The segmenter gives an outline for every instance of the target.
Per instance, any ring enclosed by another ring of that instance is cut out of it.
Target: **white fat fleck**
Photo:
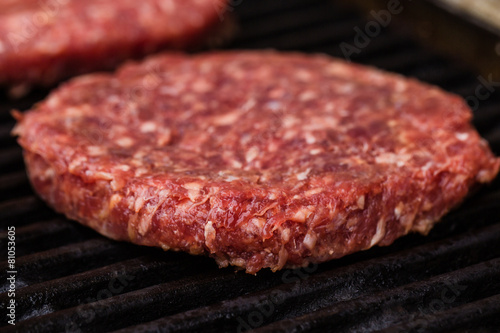
[[[394,127],[397,125],[397,121],[393,119],[391,120],[390,120],[386,123],[389,125],[387,126]]]
[[[314,91],[306,91],[302,93],[301,93],[299,97],[299,100],[302,101],[309,101],[314,99],[318,96],[317,95]]]
[[[248,100],[241,106],[241,110],[246,111],[247,111],[253,108],[256,104],[256,100],[252,98]]]
[[[143,133],[148,133],[153,132],[155,131],[157,127],[156,123],[151,121],[147,121],[147,122],[142,123],[140,127],[140,131]]]
[[[349,77],[353,74],[349,72],[349,68],[345,65],[339,62],[329,64],[325,69],[325,72],[332,75],[339,76],[347,76]]]
[[[339,111],[339,115],[343,117],[346,117],[350,115],[350,112],[348,110],[342,109],[340,110]]]
[[[311,168],[309,168],[304,171],[296,175],[297,179],[300,181],[307,179],[307,177],[309,173],[311,170]]]
[[[133,145],[134,141],[132,138],[128,137],[122,137],[118,139],[117,138],[116,143],[120,146],[126,148],[131,147]]]
[[[266,221],[264,218],[256,217],[255,217],[250,220],[249,227],[251,227],[251,233],[258,234],[262,231],[265,225]]]
[[[303,241],[304,245],[310,250],[313,250],[315,246],[317,240],[317,236],[314,234],[310,232],[308,232],[305,237]]]
[[[107,172],[100,171],[96,171],[98,172],[93,173],[93,176],[98,179],[109,180],[113,180],[114,178],[112,174]]]
[[[231,160],[231,166],[238,169],[241,169],[243,165],[242,163],[236,160]]]
[[[226,177],[223,179],[227,182],[231,182],[235,180],[239,180],[241,178],[234,176],[230,175]]]
[[[64,112],[66,117],[76,117],[74,118],[82,117],[86,113],[83,107],[69,107],[64,110]]]
[[[304,133],[305,139],[307,144],[312,144],[316,142],[316,138],[315,137],[312,133],[308,132],[306,132]]]
[[[117,95],[111,95],[107,97],[107,101],[110,103],[114,104],[118,104],[123,100]]]
[[[377,226],[375,234],[372,239],[370,246],[370,247],[373,246],[381,241],[385,234],[386,228],[386,222],[384,218],[381,218],[378,223]]]
[[[110,210],[120,202],[122,198],[122,196],[118,194],[113,194],[110,199],[109,204],[109,208]]]
[[[187,190],[189,199],[193,202],[195,202],[197,197],[200,195],[200,190],[202,189],[202,185],[201,184],[196,182],[191,182],[193,183],[187,183],[182,186]]]
[[[118,165],[116,168],[123,171],[128,171],[130,170],[130,166],[128,165]]]
[[[236,112],[232,112],[219,116],[217,116],[213,121],[214,124],[218,125],[222,125],[222,126],[226,125],[230,125],[236,122],[236,120],[240,117],[240,113]]]
[[[267,103],[266,102],[266,107],[274,111],[280,110],[282,107],[282,103],[278,101],[271,101]]]
[[[376,163],[383,164],[395,164],[399,167],[403,166],[413,157],[409,154],[401,154],[387,153],[383,153],[375,157],[375,159]]]
[[[398,82],[397,80],[395,87],[397,92],[402,92],[406,90],[407,84],[403,81],[399,80]]]
[[[165,95],[175,96],[179,95],[179,94],[183,87],[179,86],[162,86],[159,90],[160,94]]]
[[[245,157],[245,158],[247,162],[248,163],[252,162],[259,154],[259,150],[256,146],[252,147],[246,152]]]
[[[479,183],[487,183],[491,181],[493,177],[493,173],[489,170],[483,169],[484,170],[480,170],[477,175],[476,178]]]
[[[315,148],[317,149],[312,149],[309,153],[312,155],[317,155],[321,153],[322,151],[322,149],[320,148]]]
[[[138,233],[142,236],[146,235],[151,226],[151,220],[146,218],[142,219],[141,220],[137,228]]]
[[[346,94],[352,93],[355,89],[355,87],[354,85],[350,83],[345,83],[347,84],[339,85],[339,87],[337,89],[338,92]]]
[[[425,235],[429,232],[433,225],[432,220],[428,218],[425,218],[416,222],[412,229],[413,230]]]
[[[336,118],[332,117],[314,117],[310,118],[310,123],[302,126],[303,131],[309,131],[322,130],[326,128],[337,128],[338,124],[338,120]]]
[[[429,161],[429,162],[426,163],[422,168],[423,171],[425,172],[429,170],[433,165],[434,163]]]
[[[309,81],[312,77],[311,73],[308,71],[302,69],[295,72],[295,77],[299,79],[300,80],[305,81]]]
[[[198,79],[191,86],[193,90],[194,91],[198,93],[205,93],[211,90],[212,90],[212,86],[207,80],[203,79]]]
[[[164,243],[159,243],[160,247],[165,251],[167,251],[171,249],[172,248],[168,245]]]
[[[204,231],[205,243],[208,244],[208,242],[213,242],[214,239],[215,241],[216,233],[216,232],[212,224],[212,221],[208,221],[206,225],[205,226]]]
[[[172,137],[172,134],[169,128],[164,128],[158,136],[157,141],[157,145],[162,146],[167,144],[171,141]]]
[[[289,219],[296,222],[305,222],[307,219],[311,214],[312,213],[311,210],[305,208],[301,208]]]
[[[363,209],[364,209],[365,205],[365,197],[366,196],[362,195],[358,198],[357,203],[358,208]]]
[[[404,208],[404,204],[401,202],[400,201],[396,207],[395,207],[394,211],[396,218],[400,218]]]
[[[282,120],[282,125],[287,128],[291,127],[299,122],[299,119],[295,117],[291,116],[284,116]]]
[[[287,243],[290,239],[290,235],[291,233],[289,228],[284,228],[281,232],[281,237],[283,241],[283,243]]]
[[[54,177],[56,173],[54,169],[52,168],[48,168],[48,170],[47,168],[43,174],[43,179],[50,179]]]
[[[296,138],[298,134],[299,135],[297,131],[295,130],[286,130],[282,137],[285,140],[290,140]]]
[[[99,156],[107,154],[107,149],[101,146],[87,146],[86,148],[89,156]]]
[[[467,133],[456,133],[455,135],[457,139],[461,141],[465,141],[469,138],[469,134]]]
[[[322,189],[320,188],[314,188],[309,190],[304,193],[306,197],[308,197],[322,192]]]

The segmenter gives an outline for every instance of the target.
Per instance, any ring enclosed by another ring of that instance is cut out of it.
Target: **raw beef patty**
[[[29,176],[36,191],[55,209],[109,237],[138,244],[210,255],[222,266],[236,265],[253,274],[266,266],[274,270],[325,261],[377,245],[389,245],[397,238],[412,231],[426,234],[443,215],[462,201],[473,187],[491,181],[498,172],[500,161],[493,156],[486,143],[470,125],[471,112],[461,98],[415,80],[318,55],[239,51],[193,55],[166,54],[153,57],[141,63],[129,63],[114,74],[94,74],[73,79],[25,114],[16,113],[19,122],[15,131],[24,150]]]
[[[226,0],[64,0],[0,0],[0,86],[13,87],[28,87],[32,85],[50,86],[62,79],[74,75],[98,70],[111,69],[124,60],[150,53],[163,48],[173,48],[177,49],[189,47],[197,43],[212,25],[218,22],[225,9]]]

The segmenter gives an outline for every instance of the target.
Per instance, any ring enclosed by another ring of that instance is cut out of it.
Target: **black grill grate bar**
[[[4,144],[11,144],[15,142],[15,139],[11,134],[12,129],[14,125],[14,122],[2,122],[0,125],[0,143]]]
[[[256,41],[264,36],[268,37],[272,35],[277,35],[285,33],[293,33],[299,28],[320,24],[325,24],[332,20],[338,21],[345,18],[338,14],[325,9],[324,6],[316,6],[312,7],[308,7],[300,11],[300,16],[297,15],[297,12],[288,12],[280,13],[277,25],[277,18],[274,16],[265,16],[252,20],[252,24],[253,28],[241,31],[238,35],[238,42],[242,43],[246,41]]]
[[[445,311],[434,313],[428,313],[421,316],[418,320],[400,324],[378,331],[380,333],[409,332],[407,333],[418,332],[449,332],[456,330],[463,332],[471,330],[471,332],[478,332],[476,328],[481,327],[481,332],[486,332],[486,329],[491,329],[491,332],[497,332],[500,325],[500,293],[499,294],[460,306],[455,307]]]
[[[207,306],[223,300],[237,297],[232,304],[239,308],[247,305],[237,302],[250,300],[249,305],[241,312],[244,316],[260,305],[251,299],[260,295],[265,299],[271,292],[282,289],[266,289],[281,284],[282,271],[270,276],[265,271],[257,277],[243,278],[237,282],[232,283],[229,278],[225,279],[204,280],[205,276],[192,276],[205,269],[203,265],[197,265],[199,259],[211,270],[215,270],[215,265],[208,264],[210,259],[190,258],[184,261],[185,267],[196,266],[192,270],[187,272],[192,278],[172,282],[170,290],[164,283],[158,290],[145,284],[130,285],[123,291],[128,293],[85,305],[68,308],[77,304],[72,301],[64,302],[73,297],[82,305],[81,299],[85,297],[85,288],[96,294],[88,296],[95,297],[100,287],[105,285],[106,279],[100,277],[112,278],[113,271],[122,272],[117,266],[107,266],[60,278],[57,263],[52,278],[58,278],[18,289],[22,301],[29,304],[30,290],[38,297],[46,297],[46,304],[50,304],[49,308],[43,308],[44,301],[37,300],[38,305],[30,314],[26,305],[24,314],[32,319],[18,323],[16,330],[62,331],[72,324],[69,328],[81,326],[83,330],[101,331],[115,329],[164,317],[148,324],[131,327],[125,331],[130,331],[140,327],[147,327],[156,332],[161,325],[155,327],[154,323],[165,323],[164,319],[177,320],[178,326],[188,330],[193,327],[198,331],[221,327],[235,329],[234,325],[225,326],[227,318],[236,318],[230,313],[226,319],[227,312],[235,310],[226,306],[234,300]],[[234,7],[238,12],[245,12],[241,21],[245,27],[242,31],[258,29],[261,22],[271,22],[267,17],[273,17],[275,25],[269,25],[270,32],[262,30],[243,36],[235,45],[242,48],[261,47],[275,47],[287,49],[326,52],[341,56],[338,44],[342,41],[352,42],[354,35],[353,27],[357,25],[363,28],[365,21],[347,13],[338,25],[326,24],[326,15],[321,14],[322,26],[317,25],[305,19],[298,19],[296,27],[291,27],[285,18],[293,11],[300,17],[300,13],[311,7],[325,6],[327,1],[312,1],[297,0],[281,1],[253,0]],[[332,297],[333,292],[311,287],[317,276],[329,277],[332,281],[336,279],[338,272],[344,269],[333,269],[354,262],[353,258],[378,257],[369,262],[380,260],[380,253],[393,253],[401,248],[408,249],[417,244],[447,237],[451,234],[495,223],[500,219],[500,211],[498,207],[500,188],[498,182],[490,188],[484,189],[482,193],[487,195],[474,197],[458,210],[450,215],[434,229],[430,236],[424,239],[414,235],[401,240],[389,248],[375,249],[330,263],[320,265],[316,273],[300,283],[299,289],[303,286],[312,288],[312,301],[300,292],[278,310],[272,320],[280,320],[330,306],[336,301]],[[408,265],[410,270],[418,270],[410,264],[403,264],[393,270],[383,270],[380,274],[367,272],[367,280],[374,277],[379,280],[373,282],[377,290],[394,287],[414,279],[425,278],[427,269],[457,272],[464,272],[455,270],[469,265],[467,251],[475,258],[472,262],[484,261],[499,254],[490,253],[492,249],[496,250],[499,239],[489,238],[484,244],[474,241],[476,245],[469,249],[465,248],[461,253],[451,251],[446,262],[446,255],[442,255],[440,260],[432,261],[433,252],[427,253],[429,260],[428,265],[421,265],[421,271],[409,279],[406,270]],[[402,65],[396,69],[424,80],[433,82],[466,96],[473,94],[478,83],[475,77],[468,78],[466,74],[447,65],[441,75],[433,71],[443,63],[439,58],[434,57],[416,64],[411,61],[409,66],[405,65],[406,57],[401,57]],[[367,48],[362,50],[361,54],[352,60],[372,64],[372,59],[384,57],[389,54],[422,53],[420,48],[387,31],[375,38]],[[498,120],[498,108],[500,104],[492,97],[486,101],[482,101],[478,114],[491,108],[492,116],[485,116],[481,130],[488,129],[489,138],[495,142],[500,143],[500,133],[496,134],[494,122]],[[453,318],[450,313],[456,310],[455,319],[469,313],[457,311],[472,305],[483,307],[482,313],[486,313],[490,305],[487,298],[470,304],[458,307],[426,317],[431,323],[440,319]],[[17,227],[29,221],[39,221],[42,216],[34,213],[45,212],[44,208],[25,213],[20,212],[15,214],[5,213],[0,208],[0,218],[7,217],[14,221]],[[162,276],[156,273],[156,269],[152,263],[149,271],[144,273],[145,278],[157,279],[160,283],[166,280],[176,280],[185,275],[173,276],[169,269],[165,270]],[[22,168],[21,160],[6,165],[5,171],[11,172]],[[385,284],[387,273],[393,280],[396,274],[403,274],[403,282],[389,280],[392,284]],[[150,297],[157,297],[142,308],[140,299]],[[388,261],[395,260],[404,253],[415,250],[411,250],[385,257]],[[201,311],[197,316],[194,312],[204,310],[216,311],[212,314],[204,312],[208,320],[203,320]],[[199,303],[205,293],[213,296],[207,302]],[[9,145],[13,145],[13,139],[0,136],[0,141],[5,140]],[[226,276],[228,269],[209,273]],[[125,267],[126,273],[134,271],[138,266]],[[7,114],[0,116],[12,123],[12,118]],[[140,258],[120,263],[126,265],[135,260],[139,262],[144,259]],[[487,293],[494,292],[498,286],[497,282]],[[456,237],[443,241],[442,243],[457,241]],[[206,306],[201,309],[181,312],[201,306]],[[303,308],[297,309],[297,304],[308,304]],[[470,235],[476,237],[480,232],[473,231]],[[397,322],[397,318],[390,323],[383,323],[386,326]],[[145,253],[139,248],[134,246],[136,252]],[[320,31],[328,26],[329,33]],[[103,258],[95,255],[95,261],[99,261]],[[181,289],[184,282],[187,286],[188,290]],[[261,287],[267,291],[261,293],[257,291]],[[84,257],[85,270],[90,268],[85,262],[86,257]],[[474,296],[461,301],[475,300]],[[142,281],[142,270],[137,273]],[[471,324],[472,320],[465,320],[464,323]],[[477,284],[480,279],[476,276],[474,280]],[[334,12],[331,17],[338,16],[338,12]],[[196,283],[202,283],[202,287],[196,287]],[[91,323],[89,314],[95,317]],[[251,286],[247,286],[245,281],[250,281]],[[162,290],[167,291],[165,295],[160,294]],[[489,227],[482,231],[493,230]],[[17,275],[24,278],[27,274]],[[241,297],[245,292],[250,295]],[[300,29],[304,33],[295,33]],[[62,303],[58,303],[60,299],[65,299]],[[408,310],[413,316],[414,310]],[[229,290],[232,295],[225,295]],[[429,274],[440,274],[436,271]],[[252,286],[259,283],[263,286]],[[80,265],[78,257],[75,261]],[[350,281],[346,278],[346,286]],[[73,278],[76,285],[72,286]],[[483,297],[481,293],[476,298]],[[24,231],[19,227],[18,232]],[[120,302],[129,302],[124,305]],[[167,317],[163,316],[178,313]],[[375,318],[376,325],[379,319]]]
[[[95,302],[33,318],[17,323],[15,327],[5,328],[5,332],[21,332],[27,329],[38,332],[57,332],[67,330],[69,325],[73,327],[84,327],[89,331],[97,331],[102,332],[124,327],[139,322],[153,320],[167,313],[174,313],[235,297],[243,293],[251,292],[269,287],[279,282],[271,276],[253,276],[245,274],[237,274],[232,270],[217,270],[213,272],[207,272],[187,278],[160,284],[140,290],[134,291]],[[92,314],[92,320],[88,321],[89,318],[81,313]]]
[[[496,103],[492,103],[487,105],[482,105],[474,114],[473,122],[482,132],[493,128],[500,123],[500,102]]]
[[[22,155],[22,151],[19,147],[13,146],[8,148],[0,150],[0,171],[6,172],[14,170],[20,170],[19,166],[23,163]]]
[[[491,130],[485,135],[485,139],[489,142],[492,149],[496,154],[500,154],[500,125],[497,125],[496,127]]]
[[[457,71],[445,63],[440,61],[436,61],[432,63],[427,63],[412,70],[407,72],[407,75],[429,83],[437,85],[448,90],[450,89],[458,82],[470,81],[471,77],[467,74],[459,71]]]
[[[274,2],[253,0],[250,5],[244,1],[241,3],[241,7],[236,7],[238,10],[238,17],[243,20],[253,20],[264,16],[279,15],[285,11],[294,10],[300,12],[303,8],[313,7],[325,4],[325,0],[309,0],[307,3],[302,0],[289,0],[285,2],[281,1],[275,1]],[[347,14],[353,12],[346,9],[342,9],[343,13]],[[234,2],[238,3],[240,2],[236,1]]]
[[[0,101],[2,101],[0,104],[0,121],[3,123],[12,122],[13,118],[10,112],[14,109],[19,110],[27,110],[33,106],[34,102],[39,101],[46,97],[48,91],[46,90],[35,89],[30,93],[28,97],[23,98],[19,99],[13,99],[5,95],[7,94],[2,94],[3,90],[0,90]]]
[[[370,63],[372,58],[379,57],[386,55],[390,49],[392,53],[397,50],[411,50],[415,52],[421,52],[422,50],[417,47],[413,42],[404,36],[397,34],[390,34],[385,31],[371,40],[366,47],[360,47],[359,52],[355,52],[351,55],[354,61],[364,63]],[[348,45],[358,48],[355,37],[356,35],[352,25],[350,29],[346,29],[346,33],[342,38],[338,40],[336,44],[331,46],[335,47],[337,51],[342,51],[341,44],[342,42],[347,44],[343,44],[344,48]],[[327,45],[323,45],[324,48]]]
[[[29,222],[39,221],[50,215],[54,215],[53,211],[49,210],[43,202],[33,195],[27,196],[2,202],[0,202],[0,229],[4,230],[15,221],[16,228]]]
[[[95,238],[96,233],[88,229],[76,224],[76,222],[71,222],[62,218],[58,218],[51,220],[33,223],[16,229],[16,256],[19,257],[37,252],[45,251],[49,249],[63,246],[72,243],[81,242],[86,239]],[[0,233],[0,246],[2,246],[0,252],[6,252],[7,246],[4,246],[2,237],[7,237],[7,231]],[[6,258],[6,253],[2,257]]]
[[[451,87],[450,88],[449,90],[454,93],[464,97],[469,96],[475,96],[475,92],[476,88],[479,84],[479,81],[475,80],[469,80],[467,81],[458,81],[455,86]]]
[[[27,171],[22,170],[21,171],[17,171],[0,175],[0,192],[7,191],[23,186],[27,185],[28,183],[28,178],[26,172]]]
[[[327,22],[320,24],[312,24],[299,30],[295,30],[273,35],[260,36],[250,40],[239,41],[238,39],[229,45],[230,48],[273,48],[283,50],[309,49],[321,45],[335,45],[337,40],[342,40],[349,31],[352,31],[352,26],[360,23],[360,19],[352,19],[341,22]]]
[[[406,74],[408,72],[417,68],[422,65],[433,61],[435,57],[431,54],[423,51],[419,52],[415,52],[415,50],[411,49],[404,49],[400,50],[396,50],[388,54],[383,54],[378,57],[374,57],[370,60],[370,64],[379,68],[387,70]]]
[[[201,268],[215,268],[215,265],[207,265],[208,261],[199,259],[199,264],[194,266],[185,266],[178,256],[170,256],[170,259],[162,258],[154,259],[148,256],[124,261],[93,270],[33,285],[20,289],[16,294],[16,315],[22,320],[87,303],[124,293],[177,279],[188,274],[193,274]],[[0,303],[4,304],[6,295],[0,295]]]
[[[137,250],[132,245],[119,243],[103,238],[98,238],[57,248],[16,258],[16,265],[19,287],[48,280],[54,279],[56,271],[58,277],[65,276],[88,270],[110,264],[114,262],[139,255]],[[0,280],[4,284],[0,290],[5,291],[7,287],[6,270],[0,273]],[[0,265],[7,267],[7,263],[3,261]],[[34,276],[33,272],[37,272]]]
[[[17,197],[21,194],[22,195],[29,195],[31,192],[29,185],[28,187],[29,182],[25,171],[24,170],[20,171],[17,171],[10,173],[0,175],[0,205],[2,200],[11,199]]]
[[[329,306],[341,300],[346,300],[383,289],[393,288],[419,279],[423,279],[452,270],[460,269],[479,262],[500,256],[500,249],[491,251],[500,240],[500,224],[474,233],[469,233],[439,242],[425,245],[402,252],[336,269],[312,276],[299,282],[300,271],[284,273],[277,273],[285,280],[290,280],[295,283],[281,285],[272,289],[240,297],[218,304],[159,319],[151,323],[147,323],[122,330],[121,332],[147,331],[155,327],[162,327],[169,331],[188,331],[204,329],[209,325],[215,330],[232,327],[237,327],[240,322],[248,320],[251,312],[260,307],[272,305],[275,312],[267,317],[267,322],[300,315]],[[277,295],[285,301],[274,305],[270,295]],[[293,305],[298,303],[305,305],[299,309]]]
[[[417,315],[421,311],[432,311],[432,304],[434,300],[441,300],[443,309],[449,309],[458,304],[462,304],[491,296],[500,292],[500,286],[497,280],[500,275],[500,258],[492,260],[449,273],[437,276],[428,280],[416,282],[402,287],[373,294],[345,302],[338,302],[326,309],[310,313],[306,315],[277,322],[257,330],[255,332],[275,332],[279,330],[292,331],[300,326],[301,331],[318,331],[330,327],[335,327],[338,332],[364,331],[385,328],[393,324],[401,322]],[[444,291],[448,293],[455,293],[454,302],[442,302]]]

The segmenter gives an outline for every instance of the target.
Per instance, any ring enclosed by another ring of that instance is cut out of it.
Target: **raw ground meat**
[[[198,44],[207,34],[211,27],[220,22],[220,15],[224,14],[227,0],[116,0],[112,1],[96,0],[0,0],[0,86],[17,87],[20,94],[30,86],[34,85],[49,86],[69,76],[99,70],[111,69],[126,59],[139,57],[163,48],[183,49]]]
[[[144,245],[211,255],[221,266],[234,265],[253,273],[267,267],[276,270],[330,260],[377,245],[389,245],[397,238],[410,232],[426,234],[443,215],[462,201],[473,187],[491,181],[497,174],[500,163],[470,124],[471,112],[461,98],[415,80],[319,55],[309,56],[291,53],[238,51],[192,55],[166,54],[152,57],[141,63],[129,63],[113,74],[93,74],[71,80],[26,114],[15,113],[19,121],[15,131],[24,150],[29,176],[36,191],[55,209],[111,238]]]

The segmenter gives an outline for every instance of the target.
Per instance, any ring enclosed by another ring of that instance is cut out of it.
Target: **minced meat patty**
[[[99,0],[51,0],[47,1],[27,0],[2,0],[0,4],[0,86],[11,87],[50,86],[62,79],[78,74],[100,70],[111,69],[126,59],[137,57],[165,48],[182,49],[198,44],[212,26],[220,22],[225,10],[227,0],[115,0],[111,1]]]
[[[80,77],[65,84],[24,115],[17,113],[19,123],[15,131],[24,150],[30,178],[36,191],[55,209],[111,238],[145,245],[210,255],[222,266],[235,265],[254,273],[266,267],[276,270],[330,260],[377,245],[389,245],[397,238],[410,232],[426,234],[445,213],[459,204],[476,185],[489,182],[496,176],[500,163],[470,124],[471,112],[461,98],[415,80],[319,55],[314,56],[266,51],[235,51],[193,55],[175,54],[158,55],[140,63],[129,63],[114,74],[97,74]]]

